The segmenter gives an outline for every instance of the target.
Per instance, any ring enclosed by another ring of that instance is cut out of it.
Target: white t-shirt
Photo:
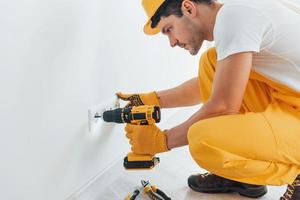
[[[300,7],[287,6],[286,4],[280,2],[286,0],[224,0],[220,2],[224,4],[217,14],[214,30],[214,37],[218,61],[219,61],[235,53],[253,51],[253,70],[273,80],[300,92]]]

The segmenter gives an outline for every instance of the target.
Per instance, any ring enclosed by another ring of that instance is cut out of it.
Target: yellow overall
[[[246,183],[261,185],[276,185],[291,184],[300,172],[300,94],[285,86],[266,78],[252,70],[250,77],[244,96],[240,114],[226,115],[202,120],[194,124],[189,128],[188,137],[190,152],[193,158],[199,166],[217,175],[233,180]],[[201,97],[201,102],[205,103],[208,99],[211,93],[213,80],[217,61],[215,48],[211,48],[204,53],[201,57],[199,67],[199,82]]]

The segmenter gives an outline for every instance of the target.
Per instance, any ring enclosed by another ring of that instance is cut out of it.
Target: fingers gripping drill
[[[153,106],[143,105],[141,106],[135,106],[131,107],[119,108],[112,110],[105,111],[103,114],[103,120],[107,122],[124,123],[128,123],[138,125],[147,125],[156,123],[160,122],[161,118],[161,114],[159,106]],[[152,155],[139,155],[131,152],[124,158],[124,162],[123,164],[126,169],[150,169],[154,167],[159,163],[159,158]]]

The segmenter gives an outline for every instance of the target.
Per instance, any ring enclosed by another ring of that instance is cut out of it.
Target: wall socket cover
[[[115,96],[104,101],[99,104],[92,106],[88,109],[88,116],[89,128],[89,132],[94,132],[96,128],[102,124],[104,122],[102,116],[103,112],[107,110],[110,110],[121,107],[120,106],[119,99]],[[98,118],[94,117],[97,116],[98,116]]]

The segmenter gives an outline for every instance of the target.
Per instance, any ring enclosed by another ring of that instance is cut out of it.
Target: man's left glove
[[[125,108],[129,107],[130,106],[150,105],[153,105],[160,106],[159,98],[157,94],[158,93],[154,91],[152,92],[144,93],[126,94],[125,94],[121,92],[116,93],[117,97],[125,101],[130,101],[126,104]]]
[[[129,143],[132,145],[131,149],[134,153],[139,154],[147,154],[154,155],[158,153],[169,151],[168,147],[167,146],[167,139],[166,134],[165,132],[160,130],[155,124],[147,125],[137,125],[127,124],[125,128],[126,133],[126,137],[129,139]]]

